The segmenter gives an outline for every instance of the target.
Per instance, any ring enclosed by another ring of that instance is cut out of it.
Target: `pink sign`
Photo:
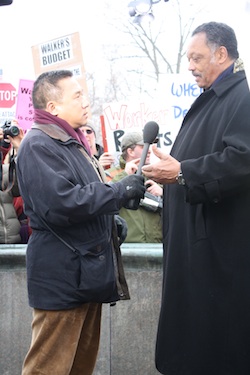
[[[22,80],[22,78],[19,82],[19,86],[18,91],[16,102],[16,119],[18,122],[18,126],[24,130],[25,131],[26,131],[31,128],[32,125],[34,120],[34,111],[32,101],[32,90],[34,82],[35,81],[29,80]]]

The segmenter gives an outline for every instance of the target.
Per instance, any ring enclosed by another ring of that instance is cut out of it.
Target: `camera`
[[[8,135],[12,137],[14,137],[18,136],[20,132],[19,128],[15,125],[12,125],[12,122],[9,120],[7,120],[2,126],[4,137],[4,139],[6,139]]]
[[[161,197],[152,195],[152,194],[146,191],[143,199],[140,200],[140,206],[146,210],[148,211],[155,212],[161,212],[163,206],[163,202]]]

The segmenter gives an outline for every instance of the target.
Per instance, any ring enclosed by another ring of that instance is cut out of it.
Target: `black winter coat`
[[[41,129],[33,128],[27,133],[18,151],[17,170],[20,191],[25,205],[25,212],[30,219],[32,234],[27,247],[27,273],[29,302],[31,307],[49,310],[56,310],[73,308],[85,302],[104,302],[109,302],[127,298],[128,292],[124,275],[120,275],[119,281],[123,281],[124,285],[117,284],[117,265],[113,257],[113,236],[114,230],[113,215],[118,213],[121,206],[124,202],[126,193],[122,184],[107,185],[103,183],[97,170],[80,144],[55,125],[38,125]],[[97,275],[96,280],[98,287],[98,296],[93,294],[87,301],[83,299],[79,291],[80,284],[88,283],[88,278],[92,268],[91,262],[98,262],[107,258],[107,267],[103,276]],[[58,235],[71,246],[82,254],[93,255],[85,276],[79,256],[70,250],[56,235]],[[108,289],[103,290],[104,278],[106,274],[111,274],[113,280]],[[50,232],[47,224],[56,234]]]
[[[165,186],[164,199],[164,267],[162,301],[156,348],[156,365],[161,374],[174,375],[250,375],[250,198],[250,95],[244,71],[242,71],[231,75],[221,81],[213,88],[201,94],[193,104],[186,116],[172,149],[171,153],[181,164],[186,186],[176,184]]]

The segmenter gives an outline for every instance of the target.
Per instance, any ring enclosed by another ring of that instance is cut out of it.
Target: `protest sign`
[[[193,77],[189,75],[175,74],[167,76],[164,83],[164,87],[158,88],[163,97],[148,101],[141,100],[130,102],[108,103],[103,106],[103,115],[102,124],[104,124],[104,138],[103,142],[108,150],[115,155],[120,153],[120,147],[122,136],[129,131],[142,131],[146,123],[150,121],[154,121],[159,124],[158,146],[168,152],[170,152],[171,148],[182,123],[184,117],[194,100],[199,96],[202,91],[195,82]]]
[[[28,80],[20,79],[17,97],[16,110],[16,119],[18,122],[19,127],[26,131],[31,128],[34,118],[34,113],[32,101],[32,90],[34,81],[30,80]]]
[[[35,75],[37,76],[46,71],[64,69],[71,70],[74,75],[77,79],[82,87],[86,95],[88,93],[86,81],[85,76],[85,70],[82,55],[80,37],[78,32],[75,33],[56,38],[39,44],[32,47],[32,52],[34,65]]]

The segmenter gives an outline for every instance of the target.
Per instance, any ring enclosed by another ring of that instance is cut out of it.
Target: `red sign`
[[[9,83],[0,83],[0,108],[10,108],[15,104],[16,98],[16,89]]]

